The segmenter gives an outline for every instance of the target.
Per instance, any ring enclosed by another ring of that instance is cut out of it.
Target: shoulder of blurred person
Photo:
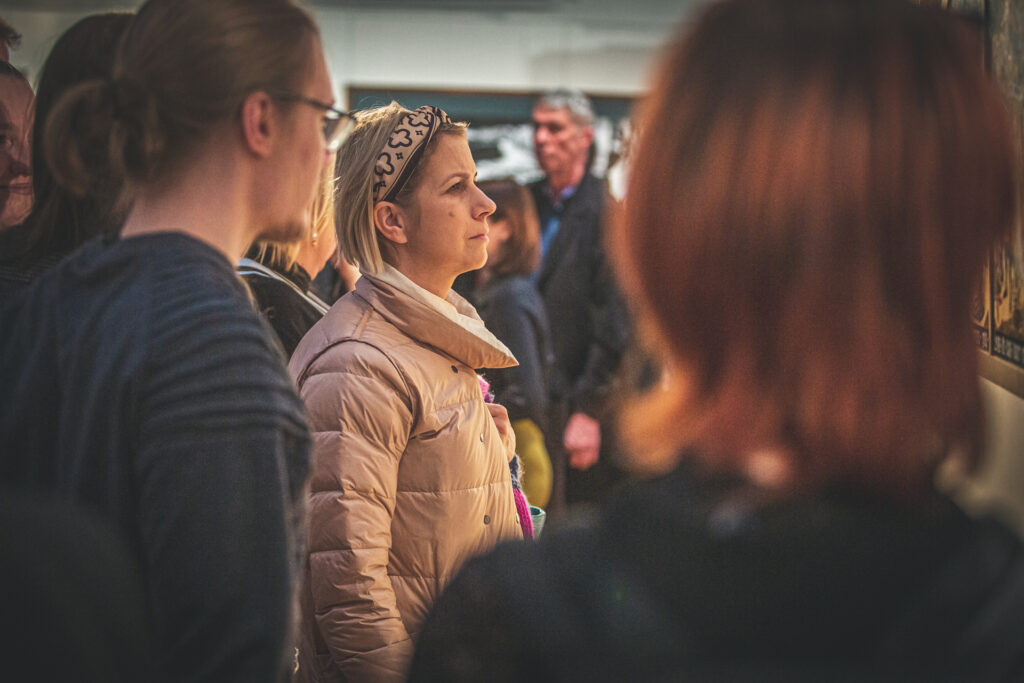
[[[1024,550],[1019,540],[999,524],[970,518],[941,498],[915,514],[841,493],[790,501],[771,501],[736,478],[709,475],[686,463],[668,475],[623,489],[599,514],[547,528],[537,544],[503,546],[468,565],[438,601],[421,634],[409,681],[620,680],[877,680],[1002,681],[1024,674],[1024,648],[1015,626],[1024,616]]]
[[[297,262],[283,272],[259,260],[244,259],[236,268],[252,294],[256,308],[273,331],[283,350],[286,359],[290,358],[299,342],[314,324],[322,318],[327,309],[327,305],[310,292],[311,278]]]
[[[518,367],[491,371],[487,373],[497,400],[509,410],[511,419],[529,418],[542,428],[547,424],[547,410],[554,366],[550,327],[544,303],[532,280],[527,275],[497,275],[488,279],[473,292],[473,302],[486,325],[510,350],[520,363]],[[536,386],[515,388],[513,395],[509,394],[510,384],[518,384],[512,375],[537,383]],[[524,372],[528,372],[530,377],[522,377]]]
[[[571,195],[564,202],[563,222],[569,216],[569,226],[574,227],[578,222],[584,229],[588,228],[600,233],[603,226],[601,222],[610,196],[606,181],[593,175],[587,170]],[[539,212],[543,215],[545,210],[549,211],[554,204],[546,178],[541,178],[532,182],[528,186]]]

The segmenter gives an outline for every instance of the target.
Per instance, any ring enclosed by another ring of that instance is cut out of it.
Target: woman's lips
[[[22,194],[27,195],[32,193],[32,187],[30,183],[13,183],[5,186],[0,186],[0,189],[6,189],[9,193],[16,194]]]

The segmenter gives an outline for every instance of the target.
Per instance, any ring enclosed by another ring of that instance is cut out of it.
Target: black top
[[[299,342],[314,324],[322,318],[328,308],[310,293],[311,276],[300,266],[295,264],[285,272],[273,269],[263,263],[253,262],[248,267],[244,259],[238,270],[252,293],[257,309],[273,330],[282,347],[286,358],[290,358]]]
[[[570,528],[548,528],[538,543],[501,546],[490,555],[471,561],[441,597],[422,631],[412,667],[411,681],[902,681],[1017,681],[1024,673],[1024,551],[1018,538],[991,520],[972,521],[949,502],[938,498],[913,511],[838,493],[787,501],[762,501],[738,483],[695,476],[683,466],[663,479],[634,485],[619,495],[595,518]]]
[[[474,305],[489,330],[508,347],[520,364],[516,367],[487,370],[485,374],[497,402],[505,406],[511,420],[531,419],[542,431],[546,431],[548,414],[548,395],[553,367],[553,355],[547,318],[542,299],[528,276],[521,275],[495,276],[473,292]]]
[[[0,497],[0,592],[5,617],[0,621],[0,657],[4,662],[4,679],[12,681],[74,681],[78,683],[137,683],[151,679],[153,668],[144,590],[136,559],[125,548],[119,534],[101,518],[80,506],[34,491],[30,493],[1,488]]]
[[[184,234],[164,233],[107,242],[91,241],[21,294],[0,303],[2,378],[0,387],[0,480],[12,486],[46,491],[96,509],[118,529],[142,566],[162,676],[178,681],[272,681],[287,671],[292,653],[287,640],[296,570],[302,551],[303,484],[308,471],[310,442],[303,409],[265,327],[250,307],[246,291],[223,254]]]

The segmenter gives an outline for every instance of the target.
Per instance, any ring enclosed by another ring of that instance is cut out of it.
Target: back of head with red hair
[[[962,20],[899,0],[727,0],[710,5],[666,56],[646,108],[622,223],[612,227],[612,250],[621,276],[668,367],[667,379],[630,413],[625,426],[642,454],[692,447],[713,463],[740,470],[752,454],[765,450],[783,454],[796,485],[839,483],[904,499],[924,490],[939,459],[953,450],[975,458],[982,445],[982,420],[974,344],[969,324],[970,296],[989,246],[1010,227],[1015,214],[1016,170],[1009,118],[1000,94],[984,70],[978,34]]]

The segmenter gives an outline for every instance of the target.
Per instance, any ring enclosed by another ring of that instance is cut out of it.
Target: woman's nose
[[[476,190],[479,196],[476,211],[475,218],[478,220],[482,220],[488,216],[492,215],[496,209],[496,205],[494,201],[489,198],[483,191],[476,187]]]
[[[31,176],[30,147],[28,140],[19,140],[12,148],[10,152],[10,162],[9,171],[12,176]]]
[[[15,177],[20,176],[31,176],[31,166],[28,159],[28,155],[12,155],[9,168],[11,176]]]

